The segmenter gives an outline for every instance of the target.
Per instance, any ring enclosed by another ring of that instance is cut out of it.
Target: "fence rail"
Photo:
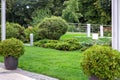
[[[87,24],[75,23],[69,23],[68,33],[69,32],[78,32],[87,33],[88,29],[87,28]],[[100,31],[101,27],[100,29],[101,24],[90,24],[90,32],[93,33],[100,33],[101,29]],[[111,25],[102,25],[103,27],[103,35],[105,36],[109,36],[110,38],[111,34]]]

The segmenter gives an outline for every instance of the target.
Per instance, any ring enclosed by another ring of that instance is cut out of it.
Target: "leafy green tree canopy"
[[[65,1],[64,4],[66,6],[64,10],[63,8],[62,16],[66,21],[71,22],[79,22],[79,18],[83,16],[82,15],[79,11],[78,2],[78,0],[68,0],[70,1]]]

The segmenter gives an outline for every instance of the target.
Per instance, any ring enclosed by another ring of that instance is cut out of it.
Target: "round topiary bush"
[[[63,19],[60,17],[52,17],[50,18],[46,18],[39,24],[38,25],[39,30],[40,28],[39,34],[42,34],[40,35],[47,39],[49,39],[58,40],[62,35],[66,33],[68,26],[67,22]]]
[[[25,41],[25,33],[24,30],[26,29],[17,23],[9,23],[9,27],[14,28],[14,32],[15,31],[18,33],[14,33],[16,32],[12,33],[17,35],[15,36],[8,37],[8,38],[12,38],[13,37],[19,39],[23,41]],[[10,30],[10,29],[7,29],[7,35],[8,35],[12,34],[9,32]]]
[[[96,45],[94,46],[93,46],[88,49],[84,52],[83,53],[84,57],[83,55],[83,61],[82,59],[81,65],[83,69],[83,70],[85,73],[86,74],[90,77],[91,75],[94,79],[95,77],[98,78],[93,80],[115,80],[115,79],[120,77],[120,53],[118,51],[114,50],[110,47],[104,46],[100,46]],[[91,80],[92,80],[92,78],[88,79]]]
[[[6,25],[6,36],[7,40],[9,38],[14,38],[21,39],[19,40],[25,41],[25,36],[24,29],[25,31],[24,27],[23,27],[20,25],[16,23],[11,23],[7,22]],[[0,28],[1,30],[1,26]],[[0,34],[1,34],[1,33],[0,32]],[[1,38],[1,37],[0,36],[0,38]]]
[[[22,55],[24,54],[24,49],[23,42],[19,40],[14,38],[9,38],[11,39],[7,39],[1,42],[0,47],[0,55],[4,56],[5,57],[11,56],[17,58],[18,58]]]

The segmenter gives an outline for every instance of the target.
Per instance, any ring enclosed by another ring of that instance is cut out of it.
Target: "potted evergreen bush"
[[[119,78],[120,76],[120,53],[117,51],[112,49],[111,47],[105,46],[103,46],[95,45],[91,47],[84,52],[83,53],[84,57],[83,55],[83,61],[82,59],[81,65],[83,69],[83,72],[88,75],[89,79],[90,80],[114,80]]]
[[[15,70],[17,68],[18,64],[18,58],[22,55],[24,54],[24,47],[22,41],[19,40],[14,38],[10,38],[12,39],[7,39],[1,42],[0,47],[0,55],[4,56],[4,60],[5,68],[9,70]]]

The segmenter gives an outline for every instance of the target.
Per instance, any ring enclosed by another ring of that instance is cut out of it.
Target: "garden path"
[[[18,68],[15,70],[6,70],[3,63],[0,63],[0,80],[60,80],[55,78],[49,77],[44,75],[31,72],[23,70],[19,68]]]

